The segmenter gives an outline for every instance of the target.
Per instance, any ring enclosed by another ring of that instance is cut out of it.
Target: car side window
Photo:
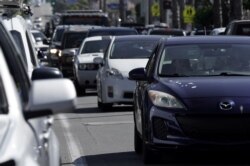
[[[21,35],[18,31],[13,30],[11,31],[10,31],[12,35],[12,36],[14,39],[17,45],[20,50],[22,55],[24,55],[22,57],[24,58],[24,62],[25,62],[27,66],[27,59],[25,55],[25,50]]]
[[[5,93],[5,92],[2,81],[1,74],[0,76],[0,114],[3,114],[8,112],[8,107],[7,106],[8,104],[7,99]]]
[[[20,95],[22,102],[23,105],[26,105],[28,102],[29,98],[30,80],[28,76],[23,57],[21,56],[20,51],[14,43],[14,40],[9,36],[10,32],[9,34],[5,29],[1,23],[0,25],[0,37],[1,35],[0,41],[0,45],[2,49],[2,54],[6,60],[9,70],[12,76]]]
[[[26,37],[28,45],[31,58],[31,63],[32,61],[33,66],[37,66],[38,63],[36,57],[35,53],[34,48],[32,45],[28,32],[26,30]]]
[[[158,52],[160,47],[159,44],[158,44],[153,51],[146,66],[146,73],[147,77],[149,77],[153,74],[154,70],[155,63],[156,59],[157,52]]]

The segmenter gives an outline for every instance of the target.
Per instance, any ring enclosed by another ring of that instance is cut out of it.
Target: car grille
[[[212,141],[239,141],[250,140],[250,116],[244,115],[229,115],[225,116],[225,115],[216,116],[208,115],[193,116],[189,115],[191,116],[176,116],[176,118],[179,124],[183,131],[188,137],[198,139]]]
[[[123,97],[128,99],[132,99],[133,97],[133,92],[124,92],[124,93]]]
[[[73,64],[73,60],[72,62],[73,58],[72,56],[62,56],[61,59],[61,63],[64,64]]]
[[[154,117],[152,120],[153,131],[154,137],[158,138],[156,139],[166,140],[167,138],[168,130],[167,126],[167,122],[163,119],[162,118]]]

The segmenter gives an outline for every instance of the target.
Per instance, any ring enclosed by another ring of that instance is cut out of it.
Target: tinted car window
[[[88,37],[97,36],[116,36],[131,35],[136,35],[138,34],[137,31],[131,30],[118,30],[120,31],[114,30],[116,31],[110,30],[111,31],[106,30],[102,31],[102,30],[99,31],[97,30],[93,31],[89,31],[88,36]]]
[[[108,17],[102,16],[103,17],[97,16],[91,16],[93,17],[89,16],[79,15],[74,16],[70,15],[68,16],[62,16],[61,21],[61,23],[59,24],[66,25],[96,25],[105,26],[109,26],[109,24]]]
[[[89,41],[85,43],[81,53],[92,53],[101,52],[105,52],[111,40],[101,40],[97,41]]]
[[[57,29],[54,35],[53,40],[55,42],[61,41],[63,33],[65,29]]]
[[[179,36],[184,36],[184,33],[181,31],[174,31],[168,30],[170,31],[166,30],[152,30],[150,33],[150,35],[164,35]]]
[[[249,37],[250,33],[250,24],[239,24],[238,23],[237,28],[236,34],[239,35],[248,35]]]
[[[71,48],[78,48],[82,42],[83,40],[86,36],[86,32],[79,32],[77,33],[65,33],[64,37],[63,38],[63,43],[62,45],[64,49]]]
[[[27,66],[27,59],[26,59],[24,46],[21,35],[18,31],[11,30],[13,31],[10,31],[13,37],[15,42],[20,50],[22,55],[24,55],[22,57],[24,58],[24,62],[25,62]]]
[[[148,40],[149,41],[119,41],[113,44],[111,51],[110,59],[130,59],[137,58],[135,59],[142,58],[146,58],[150,57],[151,54],[156,45],[156,43]]]

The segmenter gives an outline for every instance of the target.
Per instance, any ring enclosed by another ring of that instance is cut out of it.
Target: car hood
[[[10,126],[10,119],[5,115],[0,115],[0,127],[1,125],[0,130],[0,147],[2,147],[2,144],[6,135],[7,135],[8,130]]]
[[[76,54],[77,48],[72,48],[68,49],[63,49],[62,54],[65,55],[66,54],[67,55],[74,56],[72,55]]]
[[[122,75],[127,77],[130,70],[135,69],[133,68],[145,67],[148,61],[148,59],[109,59],[108,63],[109,67],[110,68],[114,68],[120,71]]]
[[[236,76],[234,77],[228,76],[224,77],[189,77],[167,78],[160,78],[160,82],[164,85],[168,87],[172,91],[182,98],[184,99],[193,98],[201,98],[222,97],[236,97],[234,96],[243,97],[250,97],[250,77],[242,77]]]
[[[102,57],[103,59],[103,53],[85,53],[87,54],[83,54],[77,55],[77,59],[79,63],[93,63],[94,58],[98,57]]]

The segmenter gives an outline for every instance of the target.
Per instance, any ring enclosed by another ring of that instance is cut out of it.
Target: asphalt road
[[[60,143],[60,149],[62,166],[139,166],[143,166],[142,157],[136,154],[133,149],[133,125],[132,107],[127,106],[115,107],[112,110],[105,112],[98,110],[96,100],[97,102],[96,93],[90,93],[86,96],[78,98],[78,104],[77,109],[74,113],[57,115],[54,122],[54,127]],[[212,152],[208,153],[186,152],[175,155],[170,161],[166,161],[166,156],[162,156],[162,160],[158,164],[165,165],[244,165],[250,165],[250,160],[249,153],[242,152],[242,153],[235,152],[221,153]]]

